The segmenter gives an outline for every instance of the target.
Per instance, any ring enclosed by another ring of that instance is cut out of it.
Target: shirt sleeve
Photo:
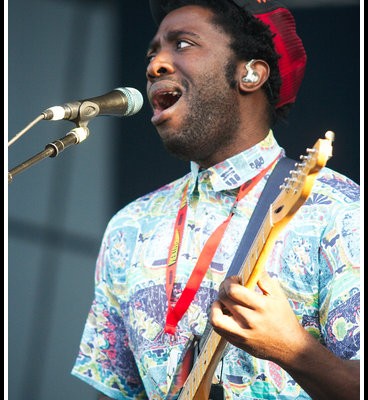
[[[133,355],[129,347],[127,331],[124,322],[124,315],[126,311],[126,304],[123,296],[117,295],[117,288],[123,287],[124,277],[124,267],[115,265],[114,260],[122,260],[121,253],[124,249],[124,242],[122,232],[107,229],[103,239],[96,265],[95,280],[95,296],[87,318],[82,337],[77,358],[71,373],[75,376],[96,388],[97,390],[114,399],[143,399],[147,398]]]
[[[360,223],[359,204],[353,203],[339,208],[336,212],[333,220],[328,226],[322,239],[320,261],[322,267],[320,271],[320,321],[322,334],[327,347],[335,354],[343,359],[360,359],[360,234]]]

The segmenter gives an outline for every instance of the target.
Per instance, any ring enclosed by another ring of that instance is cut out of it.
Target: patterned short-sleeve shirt
[[[176,217],[184,188],[188,184],[186,225],[179,256],[173,292],[174,300],[180,296],[208,237],[228,215],[241,184],[256,176],[262,169],[284,153],[270,131],[266,139],[249,149],[202,172],[194,162],[187,175],[132,202],[114,215],[106,228],[96,266],[95,295],[85,326],[78,355],[71,373],[113,399],[167,399],[177,397],[170,394],[173,372],[180,361],[192,335],[202,335],[206,327],[210,307],[217,296],[219,285],[225,277],[240,240],[267,180],[268,174],[241,200],[194,299],[178,325],[175,336],[164,333],[164,328],[168,302],[165,288],[167,259]],[[343,359],[359,359],[360,344],[359,205],[359,186],[348,178],[328,168],[323,168],[318,174],[311,194],[280,234],[265,266],[270,275],[280,282],[298,319],[304,328],[335,354]],[[277,364],[256,358],[233,346],[229,346],[215,375],[221,378],[227,399],[306,399],[310,398],[296,382]]]

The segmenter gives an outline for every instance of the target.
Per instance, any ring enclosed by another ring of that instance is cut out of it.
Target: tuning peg
[[[335,133],[332,131],[327,131],[325,134],[325,138],[331,141],[331,142],[335,140]]]

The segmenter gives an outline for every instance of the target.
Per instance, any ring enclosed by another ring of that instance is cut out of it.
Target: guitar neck
[[[256,278],[258,278],[262,270],[262,265],[260,261],[261,257],[265,250],[265,245],[268,240],[273,227],[272,223],[271,214],[271,210],[269,210],[266,215],[248,253],[248,254],[239,271],[239,276],[241,279],[241,283],[246,287],[250,288],[254,286],[253,283]]]
[[[179,395],[178,400],[201,400],[208,399],[213,375],[225,349],[227,342],[211,328],[205,341],[203,349],[198,356],[188,377]]]
[[[225,350],[226,345],[228,342],[219,335],[211,328],[204,342],[201,350],[195,362],[191,371],[186,380],[183,388],[177,400],[201,400],[208,399],[210,391],[212,379],[216,368]],[[270,210],[266,215],[258,233],[256,236],[247,256],[240,269],[239,275],[245,282],[245,287],[251,275],[255,281],[257,276],[261,273],[261,267],[257,270],[255,268],[259,259],[267,239],[272,228],[271,223]]]

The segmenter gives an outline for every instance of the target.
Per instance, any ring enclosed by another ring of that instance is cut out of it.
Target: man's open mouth
[[[152,98],[152,105],[155,111],[162,111],[167,109],[174,105],[180,98],[182,95],[181,91],[175,90],[160,90],[156,92],[155,92]]]

